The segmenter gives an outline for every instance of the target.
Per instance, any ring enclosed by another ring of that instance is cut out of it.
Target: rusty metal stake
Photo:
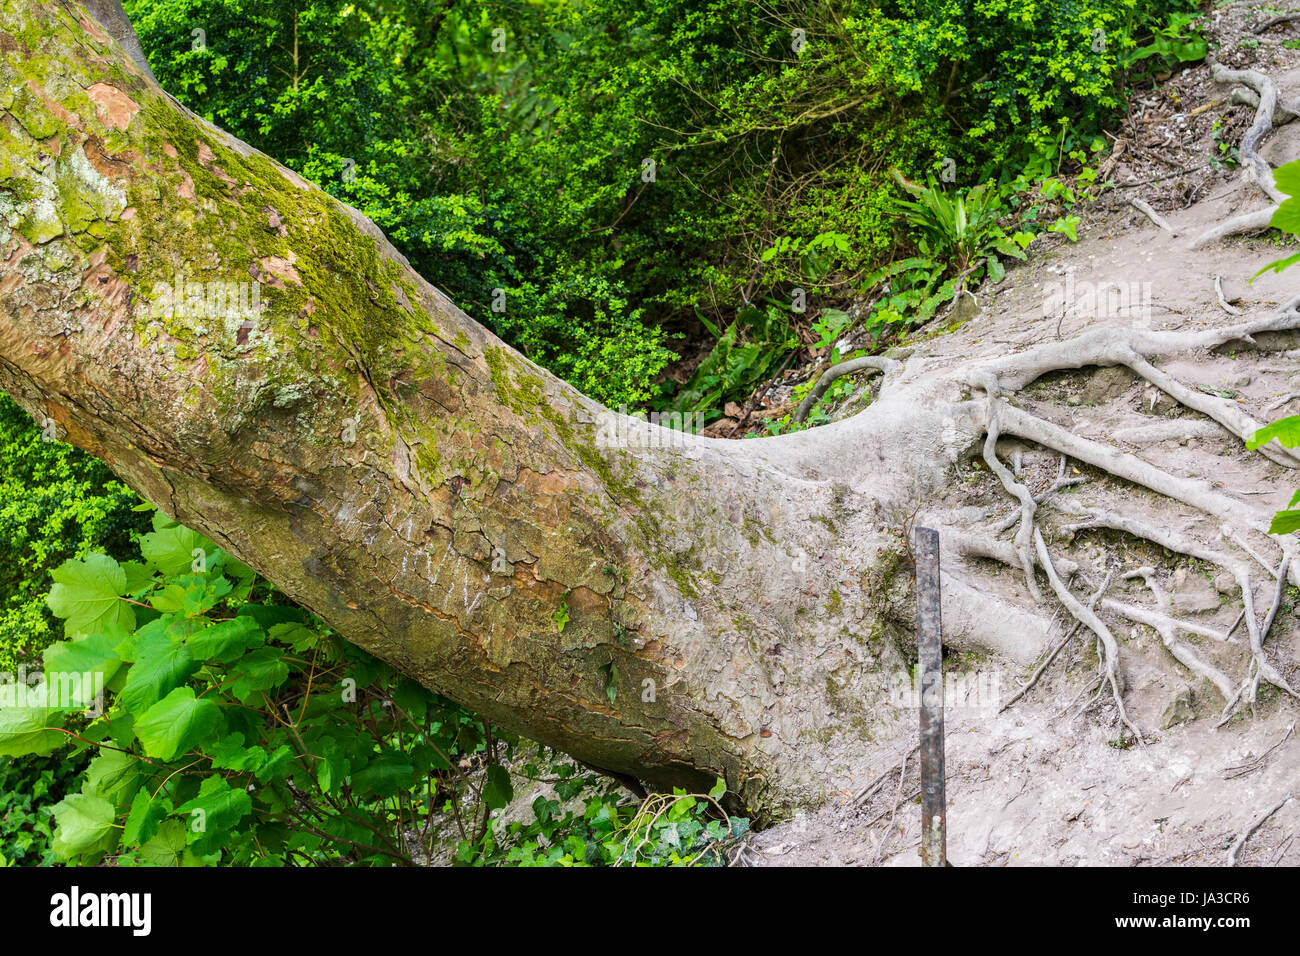
[[[933,529],[917,528],[915,545],[920,687],[920,746],[922,801],[922,829],[921,854],[923,866],[946,866],[946,824],[942,653],[941,624],[939,532]]]

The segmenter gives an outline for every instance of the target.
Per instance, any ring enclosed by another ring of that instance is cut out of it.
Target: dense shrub
[[[1186,2],[1121,0],[861,0],[830,6],[803,0],[779,4],[702,0],[594,0],[429,4],[421,1],[131,0],[126,4],[161,82],[183,101],[368,213],[427,276],[477,319],[585,391],[610,404],[645,400],[669,357],[663,332],[691,325],[698,314],[723,331],[742,306],[768,298],[787,305],[796,285],[813,294],[812,307],[848,298],[907,242],[892,217],[890,167],[922,181],[928,170],[966,188],[1030,168],[1039,176],[1090,137],[1121,100],[1120,78],[1145,35]],[[761,256],[782,237],[812,238],[828,232],[845,238],[812,275],[799,258]]]
[[[132,534],[148,526],[148,516],[132,511],[142,500],[114,478],[102,463],[53,438],[54,432],[46,433],[11,399],[0,393],[0,671],[14,671],[23,660],[39,663],[39,652],[62,632],[44,604],[51,570],[64,561],[93,549],[124,556],[130,546]]]

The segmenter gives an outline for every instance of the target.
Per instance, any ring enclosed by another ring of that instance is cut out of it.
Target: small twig
[[[1242,310],[1232,306],[1226,298],[1222,288],[1221,277],[1216,274],[1214,278],[1214,285],[1219,305],[1227,314],[1237,316],[1244,314]]]
[[[1226,768],[1221,771],[1225,779],[1229,779],[1255,772],[1262,768],[1268,757],[1285,743],[1292,735],[1297,724],[1293,721],[1281,739],[1257,757],[1246,763]]]
[[[1137,197],[1130,197],[1129,204],[1148,218],[1157,226],[1168,233],[1173,237],[1177,237],[1178,233],[1171,224],[1158,213],[1145,201]]]
[[[895,768],[900,765],[895,765],[881,774],[876,779],[857,794],[854,799],[855,805],[860,805],[878,789],[882,783],[891,777]],[[905,766],[908,759],[919,750],[919,743],[904,755],[901,766]]]
[[[1251,835],[1257,830],[1274,814],[1293,798],[1292,794],[1289,794],[1251,824],[1247,829],[1234,843],[1228,855],[1227,862],[1228,867],[1236,866],[1237,856]]]

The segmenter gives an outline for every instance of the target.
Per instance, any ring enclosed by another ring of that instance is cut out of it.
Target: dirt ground
[[[1270,815],[1238,852],[1236,865],[1300,865],[1300,736],[1293,731],[1300,706],[1280,692],[1263,693],[1252,711],[1215,730],[1219,707],[1207,685],[1176,665],[1152,630],[1120,622],[1129,714],[1149,737],[1144,747],[1123,739],[1113,708],[1089,705],[1097,658],[1089,640],[1076,636],[1027,695],[1000,715],[995,705],[949,708],[947,730],[948,853],[954,865],[1225,865],[1236,840],[1290,793],[1297,797]],[[979,312],[957,330],[924,339],[915,354],[938,361],[1005,354],[1106,324],[1156,329],[1193,329],[1239,321],[1228,309],[1261,316],[1300,291],[1300,268],[1251,280],[1263,265],[1297,250],[1276,233],[1222,240],[1194,250],[1191,239],[1235,214],[1268,207],[1268,198],[1225,160],[1253,119],[1253,107],[1231,103],[1233,87],[1215,82],[1206,63],[1174,74],[1135,96],[1124,123],[1113,134],[1107,177],[1118,185],[1085,210],[1078,242],[1035,245],[1027,262],[1009,270],[1002,284],[977,290]],[[1028,408],[1079,435],[1139,449],[1176,474],[1208,476],[1216,486],[1262,506],[1282,508],[1300,482],[1295,471],[1260,463],[1200,415],[1175,407],[1124,369],[1089,369],[1049,376],[1027,391]],[[855,791],[821,811],[752,835],[735,860],[738,865],[919,865],[920,819],[915,710],[901,716],[897,739],[883,741]],[[1300,412],[1299,341],[1173,358],[1158,367],[1193,388],[1238,401],[1258,422]],[[1240,2],[1209,13],[1213,55],[1230,68],[1260,70],[1277,80],[1284,103],[1300,97],[1300,49],[1300,22],[1254,33],[1265,6]],[[1115,575],[1148,563],[1189,620],[1226,632],[1240,611],[1229,580],[1169,556],[1120,547]],[[1267,645],[1290,682],[1300,680],[1300,619],[1293,589],[1288,589]],[[1000,485],[974,468],[962,502],[973,520],[1013,513]],[[1273,130],[1260,152],[1274,167],[1300,157],[1300,121]],[[1120,293],[1098,297],[1095,310],[1062,311],[1052,297],[1069,281],[1076,290],[1114,284]],[[1035,668],[995,657],[980,659],[1001,681],[1000,700],[1008,699]],[[1045,486],[1056,475],[1056,460],[1026,448],[1021,473]],[[1009,571],[995,587],[1010,601],[1025,601],[1023,586]],[[1275,583],[1260,576],[1254,597],[1261,615],[1273,602]],[[1175,236],[1129,204],[1142,199],[1167,220]],[[1140,581],[1118,584],[1120,599],[1138,601],[1145,585]],[[1195,520],[1187,508],[1165,501],[1169,522]],[[1084,553],[1100,546],[1084,534],[1073,546]]]

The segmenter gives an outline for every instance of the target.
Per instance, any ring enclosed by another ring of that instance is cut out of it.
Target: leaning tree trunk
[[[0,0],[0,387],[177,519],[207,534],[357,644],[494,722],[599,766],[657,784],[703,785],[720,773],[752,812],[766,820],[872,777],[861,755],[896,722],[882,687],[909,659],[907,531],[951,485],[953,465],[988,435],[984,456],[997,471],[996,437],[1015,434],[1259,533],[1268,517],[1193,480],[1172,478],[1012,407],[1003,397],[1048,369],[1124,363],[1139,373],[1151,351],[1216,344],[1205,337],[1119,332],[966,369],[879,361],[885,376],[878,400],[851,420],[779,438],[726,443],[660,428],[604,410],[503,344],[422,279],[365,218],[169,99],[118,42],[113,3],[102,24],[71,2]],[[981,592],[977,579],[958,572],[944,582],[945,638],[1030,660],[1049,639],[1050,615]],[[1054,594],[1102,640],[1120,714],[1122,687],[1105,626],[1072,598],[1047,556],[1028,492],[1005,468],[997,472],[1023,506],[1015,542],[950,532],[949,547],[1023,568],[1033,596],[1040,567]],[[240,317],[215,299],[251,287],[260,290],[262,308]],[[1216,334],[1218,340],[1298,323],[1292,312]]]

